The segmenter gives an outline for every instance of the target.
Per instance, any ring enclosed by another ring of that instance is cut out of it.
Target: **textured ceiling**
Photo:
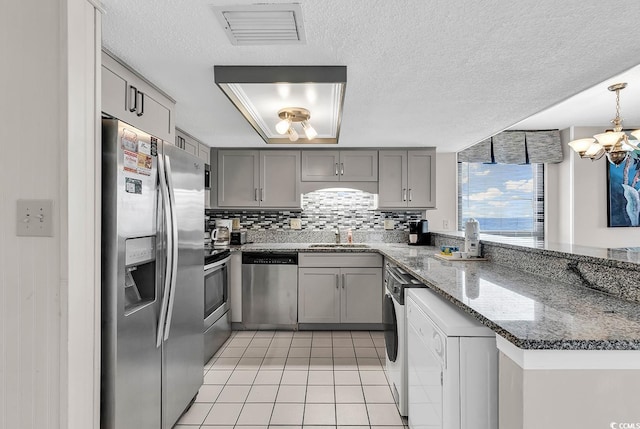
[[[551,0],[522,1],[416,0],[300,0],[308,44],[285,46],[232,46],[211,10],[211,5],[248,4],[255,2],[227,0],[102,0],[107,12],[103,18],[103,45],[177,100],[176,125],[211,146],[262,146],[266,145],[213,83],[213,65],[347,65],[348,78],[339,146],[436,146],[440,152],[458,151],[640,63],[639,1],[615,1],[617,14],[612,15],[611,3],[598,0],[565,1]],[[613,98],[606,93],[606,119],[613,114]],[[550,122],[540,128],[561,127]],[[640,87],[640,80],[629,84]]]

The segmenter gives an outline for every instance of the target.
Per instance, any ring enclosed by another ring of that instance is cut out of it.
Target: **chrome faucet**
[[[338,228],[339,227],[336,227],[335,232],[335,242],[336,244],[340,244],[341,241],[340,232]]]

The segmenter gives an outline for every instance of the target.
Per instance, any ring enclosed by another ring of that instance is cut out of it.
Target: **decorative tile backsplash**
[[[241,229],[253,230],[260,229],[283,230],[290,230],[290,219],[301,219],[302,230],[346,229],[384,231],[384,220],[392,220],[394,224],[394,230],[408,230],[408,222],[422,219],[422,211],[388,211],[374,210],[376,195],[356,190],[340,191],[331,191],[323,190],[308,193],[303,195],[301,212],[293,211],[251,211],[207,209],[206,213],[209,217],[209,226],[213,227],[216,219],[226,219],[239,218]]]

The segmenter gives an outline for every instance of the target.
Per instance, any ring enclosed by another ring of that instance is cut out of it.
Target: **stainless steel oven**
[[[204,344],[205,352],[204,359],[206,363],[226,340],[230,336],[231,330],[229,292],[229,271],[230,251],[217,249],[206,252],[205,256],[204,277]]]

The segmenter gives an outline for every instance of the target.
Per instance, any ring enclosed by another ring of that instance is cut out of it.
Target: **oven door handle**
[[[215,271],[217,271],[223,268],[228,264],[230,258],[228,257],[226,258],[211,264],[207,265],[204,267],[205,275],[206,276],[210,274]]]

